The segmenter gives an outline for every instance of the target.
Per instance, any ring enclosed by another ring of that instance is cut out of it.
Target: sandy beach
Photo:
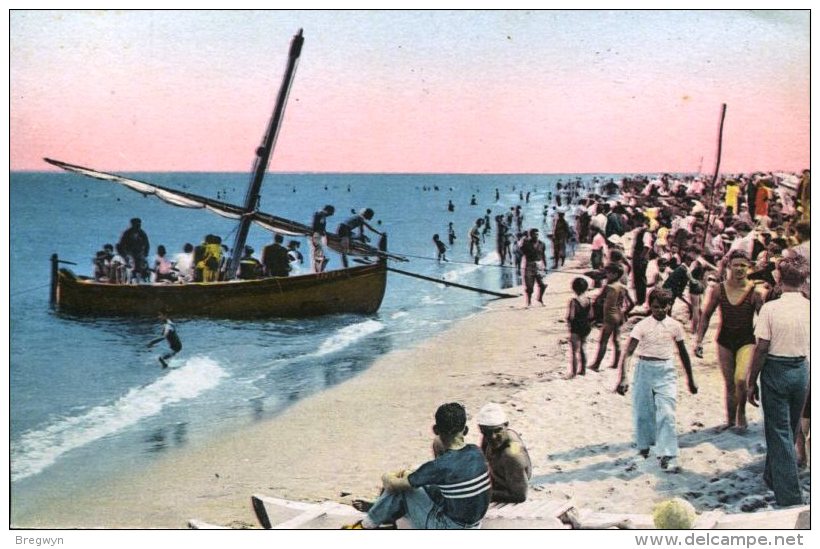
[[[415,465],[429,459],[434,410],[441,402],[462,401],[469,413],[468,442],[478,443],[479,434],[473,418],[486,401],[499,402],[507,409],[511,424],[527,443],[533,464],[530,498],[570,498],[576,507],[610,513],[649,513],[657,502],[677,495],[688,500],[701,512],[719,507],[728,513],[752,510],[774,503],[761,478],[765,451],[760,410],[749,407],[750,430],[744,435],[715,429],[724,422],[722,382],[715,357],[714,326],[708,332],[705,359],[692,358],[699,394],[691,396],[680,382],[677,419],[680,437],[682,474],[668,474],[660,470],[654,457],[641,464],[633,464],[631,398],[612,393],[616,371],[606,368],[611,356],[606,357],[601,371],[567,381],[568,334],[564,318],[572,279],[587,266],[587,245],[561,271],[549,273],[545,305],[524,309],[522,298],[492,301],[485,310],[412,349],[389,353],[358,377],[292,406],[281,416],[234,433],[207,448],[174,451],[138,477],[125,472],[119,480],[67,502],[57,500],[44,504],[37,518],[19,527],[185,528],[190,517],[233,527],[259,527],[249,502],[254,492],[303,501],[333,500],[343,502],[376,496],[382,472]],[[594,329],[587,342],[587,353],[594,356],[599,331]],[[672,313],[680,320],[686,312],[683,304]],[[687,328],[687,347],[692,351],[692,340]]]

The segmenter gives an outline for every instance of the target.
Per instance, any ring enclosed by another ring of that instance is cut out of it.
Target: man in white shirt
[[[776,503],[781,506],[800,505],[803,500],[798,474],[795,435],[799,426],[809,382],[809,369],[807,359],[809,353],[810,335],[809,327],[810,301],[801,295],[800,288],[808,276],[809,266],[802,258],[790,257],[782,259],[778,265],[783,293],[780,298],[765,303],[760,310],[755,329],[757,343],[747,378],[747,401],[757,407],[760,393],[764,416],[764,429],[767,450],[763,481],[774,491]],[[760,391],[757,386],[759,376],[761,384]]]

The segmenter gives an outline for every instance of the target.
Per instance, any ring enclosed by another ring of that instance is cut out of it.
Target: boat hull
[[[379,309],[386,289],[386,265],[383,261],[374,264],[320,273],[288,277],[275,277],[256,280],[176,284],[109,284],[75,276],[68,268],[57,271],[54,301],[57,310],[71,314],[109,316],[144,316],[155,315],[162,311],[174,317],[251,318],[299,318],[342,313],[373,314]]]

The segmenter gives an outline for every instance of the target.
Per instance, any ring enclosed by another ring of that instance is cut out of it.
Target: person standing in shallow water
[[[703,353],[702,342],[712,316],[718,307],[721,312],[721,322],[717,337],[718,357],[724,381],[726,408],[726,423],[724,428],[733,428],[741,432],[747,430],[746,405],[746,379],[754,348],[755,340],[753,323],[755,313],[760,310],[763,303],[763,296],[757,292],[755,284],[747,278],[750,263],[749,256],[743,250],[733,250],[728,257],[728,275],[725,282],[710,287],[697,332],[695,355],[701,358]]]
[[[469,250],[470,256],[474,258],[474,263],[478,264],[481,254],[481,228],[483,224],[483,218],[477,218],[474,225],[471,228],[468,233],[469,243]]]
[[[537,302],[544,306],[543,297],[546,287],[542,276],[539,272],[539,267],[546,270],[545,244],[538,239],[539,233],[537,228],[532,228],[517,242],[521,252],[521,274],[524,286],[525,302],[525,306],[529,307],[531,303],[531,299],[536,283],[538,287],[538,292],[536,296]]]
[[[446,257],[446,247],[440,239],[439,234],[434,234],[432,240],[436,246],[437,254],[437,261],[439,262],[444,261],[448,261]]]
[[[564,212],[558,212],[557,218],[554,224],[552,236],[553,242],[553,269],[558,269],[560,260],[560,266],[564,266],[566,255],[566,247],[569,236],[569,226],[565,218]]]
[[[448,241],[450,246],[452,247],[456,239],[456,235],[454,227],[452,222],[448,222]]]

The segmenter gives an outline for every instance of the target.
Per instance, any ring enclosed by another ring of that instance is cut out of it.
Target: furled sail
[[[217,200],[110,173],[100,171],[44,157],[45,161],[64,170],[97,179],[120,184],[145,196],[152,195],[169,204],[179,207],[195,209],[205,209],[223,217],[236,220],[241,218],[245,212],[241,207]],[[312,232],[310,226],[262,212],[255,211],[248,214],[254,224],[270,231],[293,236],[310,236]],[[351,245],[351,255],[382,256],[405,261],[403,257],[384,253],[364,243],[354,241]],[[337,251],[341,249],[339,238],[335,235],[328,234],[328,246]]]

